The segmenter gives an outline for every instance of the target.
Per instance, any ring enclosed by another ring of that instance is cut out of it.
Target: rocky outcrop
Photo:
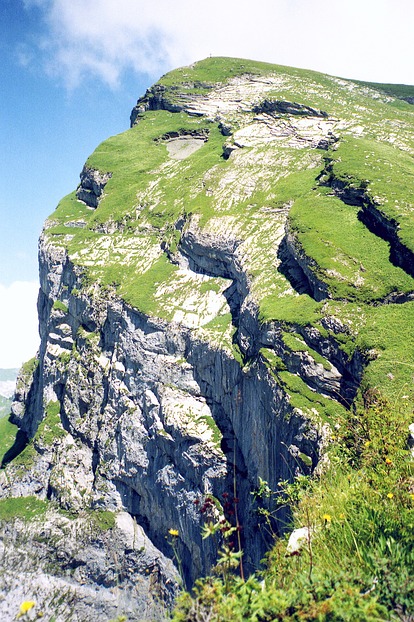
[[[177,591],[178,575],[171,561],[160,554],[130,515],[125,512],[118,513],[110,525],[104,524],[105,514],[100,515],[101,526],[94,515],[72,516],[49,510],[45,515],[28,523],[20,518],[1,525],[0,558],[1,563],[0,580],[3,596],[0,602],[0,615],[2,620],[14,620],[19,612],[19,604],[30,599],[35,603],[32,614],[61,622],[68,620],[79,622],[87,620],[109,620],[125,614],[129,620],[138,622],[143,619],[164,620],[166,610],[172,606]]]
[[[237,486],[246,550],[246,568],[256,568],[268,545],[254,527],[256,522],[251,496],[259,475],[275,488],[279,479],[287,479],[299,469],[307,471],[309,467],[299,465],[288,447],[297,447],[316,464],[321,433],[293,411],[286,394],[274,381],[259,358],[245,372],[236,360],[193,336],[190,331],[176,328],[145,317],[115,298],[105,299],[97,291],[74,296],[69,293],[80,284],[69,261],[59,262],[64,266],[58,283],[52,276],[56,260],[53,248],[44,244],[41,253],[45,289],[41,294],[39,306],[43,323],[39,370],[30,389],[38,398],[34,411],[19,417],[18,400],[14,406],[15,419],[29,438],[34,436],[36,483],[36,495],[58,502],[64,508],[79,511],[91,506],[118,511],[127,510],[163,554],[172,554],[165,537],[171,527],[178,527],[180,556],[187,581],[191,582],[209,569],[216,556],[215,544],[202,541],[200,531],[201,516],[197,507],[208,494],[220,499],[233,488],[234,468],[237,474]],[[205,238],[196,240],[190,228],[183,237],[181,248],[196,270],[215,271],[237,282],[239,302],[247,294],[241,271],[234,262],[234,247],[221,247],[217,240],[211,247]],[[39,432],[39,420],[46,417],[51,404],[58,404],[60,439],[54,438],[52,447],[47,445],[44,434]],[[21,491],[25,496],[35,492],[28,482],[21,481]],[[252,334],[250,327],[242,327],[240,332]],[[53,304],[56,294],[62,305]]]
[[[136,105],[133,109],[130,116],[130,121],[131,127],[138,122],[141,115],[149,110],[164,110],[172,112],[179,112],[186,109],[186,107],[194,101],[194,94],[187,95],[186,91],[190,92],[194,89],[209,89],[213,86],[207,83],[197,82],[195,83],[188,83],[182,84],[181,89],[175,88],[168,88],[162,85],[157,84],[148,89],[143,97],[139,98]]]
[[[97,170],[91,169],[85,165],[80,175],[80,179],[81,181],[76,193],[78,200],[82,201],[91,208],[95,208],[97,207],[102,196],[103,191],[108,181],[112,175],[110,172],[102,173]]]
[[[320,117],[324,118],[328,118],[328,113],[324,111],[315,109],[300,103],[280,100],[265,100],[260,104],[255,106],[252,110],[256,113],[276,114],[300,116]]]

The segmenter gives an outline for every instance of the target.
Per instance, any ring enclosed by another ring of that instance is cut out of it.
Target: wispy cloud
[[[126,71],[153,74],[212,55],[238,56],[317,69],[339,75],[377,80],[414,81],[414,73],[409,52],[414,11],[414,6],[411,0],[332,0],[328,3],[324,0],[263,0],[258,5],[246,0],[212,0],[201,2],[182,0],[104,0],[25,0],[28,8],[34,5],[41,10],[47,25],[47,34],[39,43],[50,73],[63,78],[72,89],[93,76],[115,87]]]
[[[39,344],[36,302],[39,286],[37,282],[16,281],[7,287],[0,283],[0,368],[18,368],[21,364],[35,355]]]
[[[142,2],[141,0],[87,0],[30,0],[43,10],[44,19],[48,29],[47,34],[39,39],[39,50],[49,73],[63,78],[68,88],[74,88],[90,78],[98,78],[112,87],[116,87],[124,71],[152,74],[163,70],[190,58],[190,53],[179,32],[174,32],[174,25],[168,16],[171,12],[171,3],[163,0],[153,3]],[[183,44],[180,52],[180,38]]]

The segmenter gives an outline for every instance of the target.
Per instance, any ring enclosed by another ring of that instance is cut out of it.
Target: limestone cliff
[[[47,503],[46,517],[30,533],[35,542],[54,534],[49,553],[41,546],[29,548],[43,575],[64,586],[73,605],[70,614],[61,609],[56,620],[107,619],[125,611],[131,620],[161,616],[154,592],[168,608],[181,580],[171,561],[179,565],[187,586],[213,566],[220,541],[201,539],[201,507],[208,496],[224,514],[224,499],[236,495],[246,570],[257,568],[275,533],[283,533],[289,515],[285,507],[272,520],[272,535],[259,527],[253,492],[262,478],[275,491],[279,482],[315,471],[338,418],[378,387],[389,397],[402,389],[411,396],[414,387],[405,363],[412,354],[413,277],[410,191],[414,145],[411,106],[362,85],[316,73],[233,59],[209,59],[166,75],[139,100],[131,115],[132,129],[103,143],[84,165],[78,190],[62,200],[41,235],[39,312],[41,344],[37,359],[21,371],[12,415],[29,444],[0,471],[1,497],[35,497]],[[112,513],[114,524],[101,534],[87,527],[97,511]],[[35,584],[41,602],[52,611],[51,587]],[[9,579],[9,594],[22,594],[16,580]],[[402,330],[408,336],[404,354],[398,349]],[[76,536],[89,554],[76,552]],[[179,530],[172,548],[169,529]],[[16,528],[3,529],[16,539]],[[95,589],[95,600],[85,593]],[[397,177],[404,174],[404,189]]]

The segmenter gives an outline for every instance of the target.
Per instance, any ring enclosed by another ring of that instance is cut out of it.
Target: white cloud
[[[9,286],[0,285],[0,368],[19,368],[23,363],[31,358],[36,354],[39,343],[37,313],[36,303],[39,286],[37,282],[16,281]]]
[[[263,0],[255,5],[249,0],[214,0],[200,2],[184,0],[109,0],[26,0],[27,5],[35,5],[43,11],[49,30],[41,45],[50,71],[63,78],[70,87],[79,86],[83,80],[93,76],[115,87],[126,70],[154,74],[213,55],[236,56],[315,69],[339,75],[383,81],[414,83],[414,71],[411,61],[411,28],[414,16],[414,5],[411,0],[341,0]]]

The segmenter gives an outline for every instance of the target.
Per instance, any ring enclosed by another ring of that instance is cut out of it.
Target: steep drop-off
[[[159,601],[169,607],[181,578],[170,562],[178,560],[187,586],[213,566],[220,541],[201,539],[202,507],[207,496],[215,499],[219,515],[224,499],[236,492],[246,571],[255,569],[273,540],[259,525],[253,493],[262,479],[273,489],[299,473],[310,474],[317,468],[337,419],[376,387],[391,399],[402,392],[412,398],[414,292],[412,202],[414,163],[413,108],[367,86],[317,73],[234,59],[211,58],[166,75],[139,100],[131,115],[131,130],[107,140],[87,159],[77,191],[63,199],[45,225],[40,242],[40,279],[39,310],[41,345],[37,358],[21,370],[12,416],[29,444],[0,471],[1,497],[26,497],[46,502],[41,519],[30,527],[28,558],[8,581],[8,598],[0,606],[7,609],[21,592],[19,581],[33,563],[52,581],[33,584],[44,607],[52,611],[57,581],[73,604],[70,614],[60,609],[57,620],[84,620],[126,612],[131,620],[163,616]],[[285,509],[274,519],[273,533],[283,533],[289,516]],[[10,524],[3,529],[17,548],[25,543]],[[88,560],[74,554],[76,537],[89,549]],[[102,534],[93,516],[114,517]],[[54,536],[43,550],[46,526]],[[179,534],[171,547],[170,528]],[[96,589],[95,599],[85,592]]]

